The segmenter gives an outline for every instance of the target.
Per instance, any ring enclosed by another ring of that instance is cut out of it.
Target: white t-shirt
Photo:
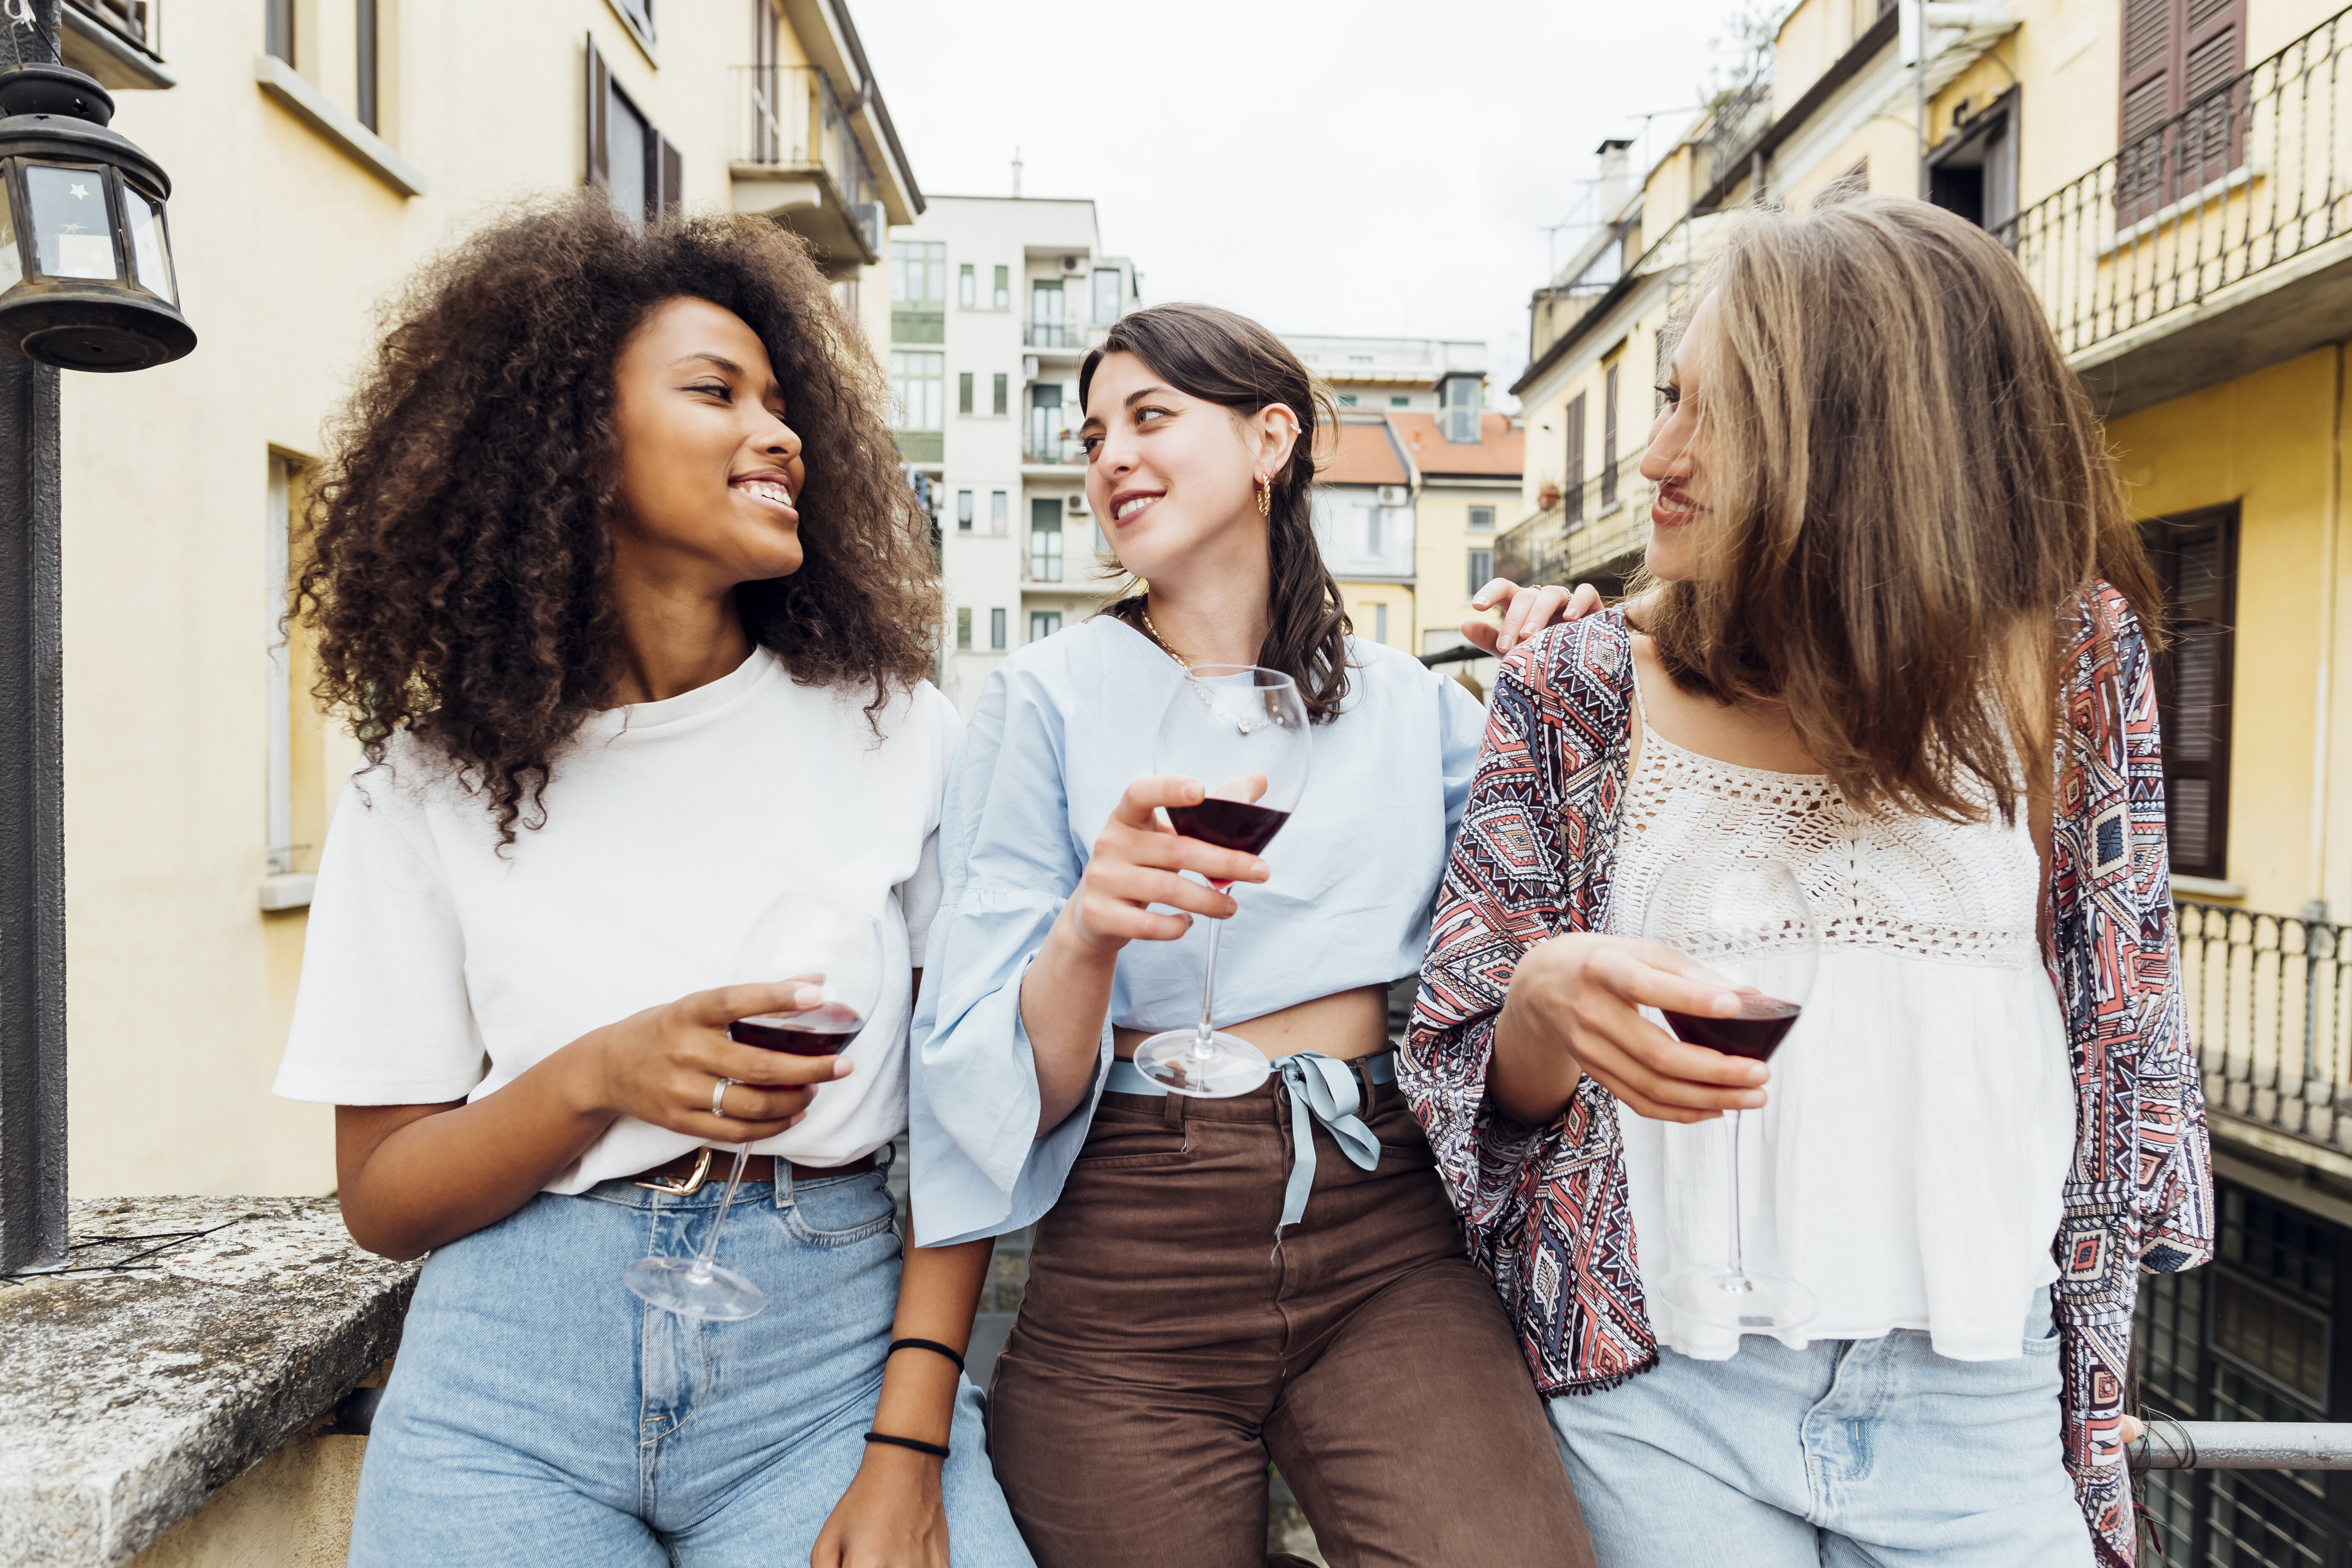
[[[819,1088],[804,1121],[754,1148],[819,1167],[846,1163],[874,1151],[905,1129],[909,979],[938,903],[938,807],[961,727],[950,703],[926,683],[882,710],[878,739],[863,708],[871,691],[796,686],[777,657],[761,649],[728,677],[673,699],[594,713],[557,760],[545,796],[546,826],[521,828],[502,856],[485,799],[467,793],[422,743],[396,738],[383,768],[353,773],[327,840],[310,910],[301,984],[276,1093],[289,1099],[342,1104],[421,1104],[486,1097],[590,1030],[694,992],[748,979],[726,970],[751,922],[782,891],[802,889],[873,912],[884,929],[886,987],[869,1023],[845,1055],[856,1070]],[[570,1194],[658,1165],[697,1146],[698,1139],[625,1116],[545,1190]]]

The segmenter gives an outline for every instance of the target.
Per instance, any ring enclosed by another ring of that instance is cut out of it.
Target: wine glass
[[[1768,1062],[1795,1023],[1816,979],[1821,944],[1818,924],[1793,868],[1784,861],[1717,858],[1669,867],[1662,877],[1645,914],[1644,932],[1726,979],[1743,1001],[1739,1013],[1729,1018],[1701,1017],[1665,1009],[1664,1016],[1678,1040],[1725,1053]],[[1727,1113],[1731,1239],[1727,1264],[1685,1266],[1667,1280],[1664,1295],[1673,1308],[1709,1326],[1769,1333],[1794,1328],[1812,1319],[1818,1308],[1812,1292],[1792,1278],[1744,1266],[1741,1230],[1739,1140],[1741,1112],[1734,1109]]]
[[[1304,789],[1311,756],[1310,720],[1293,679],[1276,670],[1250,666],[1190,666],[1162,715],[1154,747],[1154,771],[1202,781],[1207,796],[1195,805],[1167,808],[1170,823],[1180,835],[1253,854],[1260,853],[1286,823]],[[1155,1033],[1137,1048],[1134,1067],[1171,1092],[1202,1098],[1226,1098],[1250,1093],[1268,1079],[1272,1064],[1248,1041],[1213,1029],[1212,1016],[1215,967],[1223,921],[1211,921],[1201,1013],[1196,1027]],[[1225,891],[1231,883],[1212,879],[1212,885]]]
[[[732,962],[730,984],[802,980],[819,986],[821,1002],[808,1010],[755,1015],[730,1024],[729,1037],[738,1043],[803,1056],[829,1056],[846,1049],[873,1012],[882,987],[883,946],[880,924],[869,914],[808,894],[788,891],[758,916]],[[691,1259],[652,1256],[632,1263],[624,1273],[629,1290],[653,1305],[691,1319],[725,1321],[750,1318],[763,1310],[763,1294],[750,1279],[714,1262],[717,1239],[748,1161],[749,1143],[738,1145],[727,1187],[698,1253]]]

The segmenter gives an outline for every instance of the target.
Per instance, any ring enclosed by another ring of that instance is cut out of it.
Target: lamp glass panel
[[[176,305],[176,294],[161,205],[151,201],[144,194],[126,182],[123,187],[124,209],[136,282],[165,301]]]
[[[113,226],[107,206],[105,176],[100,170],[27,163],[23,169],[28,223],[35,240],[36,266],[50,279],[117,279],[121,274],[116,259]]]
[[[17,244],[12,203],[5,177],[0,177],[0,290],[12,288],[24,279],[24,268]]]

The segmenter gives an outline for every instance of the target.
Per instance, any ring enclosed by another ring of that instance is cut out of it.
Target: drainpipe
[[[2333,933],[2321,931],[2327,916],[2326,872],[2329,782],[2332,668],[2336,634],[2337,540],[2342,524],[2342,432],[2345,415],[2345,346],[2339,342],[2334,350],[2334,389],[2319,566],[2320,590],[2310,814],[2309,900],[2301,912],[2306,923],[2306,1008],[2305,1025],[2305,1097],[2323,1106],[2330,1101],[2333,1074],[2324,1082],[2319,1069],[2317,1028],[2320,980],[2318,958],[2334,958]]]

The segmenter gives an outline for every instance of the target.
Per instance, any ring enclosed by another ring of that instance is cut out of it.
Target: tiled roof
[[[1408,478],[1391,441],[1387,426],[1379,420],[1352,421],[1343,418],[1338,428],[1336,446],[1318,479],[1327,484],[1403,485]]]
[[[1523,427],[1515,428],[1508,416],[1489,411],[1482,414],[1482,440],[1478,445],[1447,443],[1443,437],[1438,416],[1427,412],[1394,411],[1386,415],[1399,439],[1425,478],[1461,476],[1517,478],[1522,472],[1526,432]]]

